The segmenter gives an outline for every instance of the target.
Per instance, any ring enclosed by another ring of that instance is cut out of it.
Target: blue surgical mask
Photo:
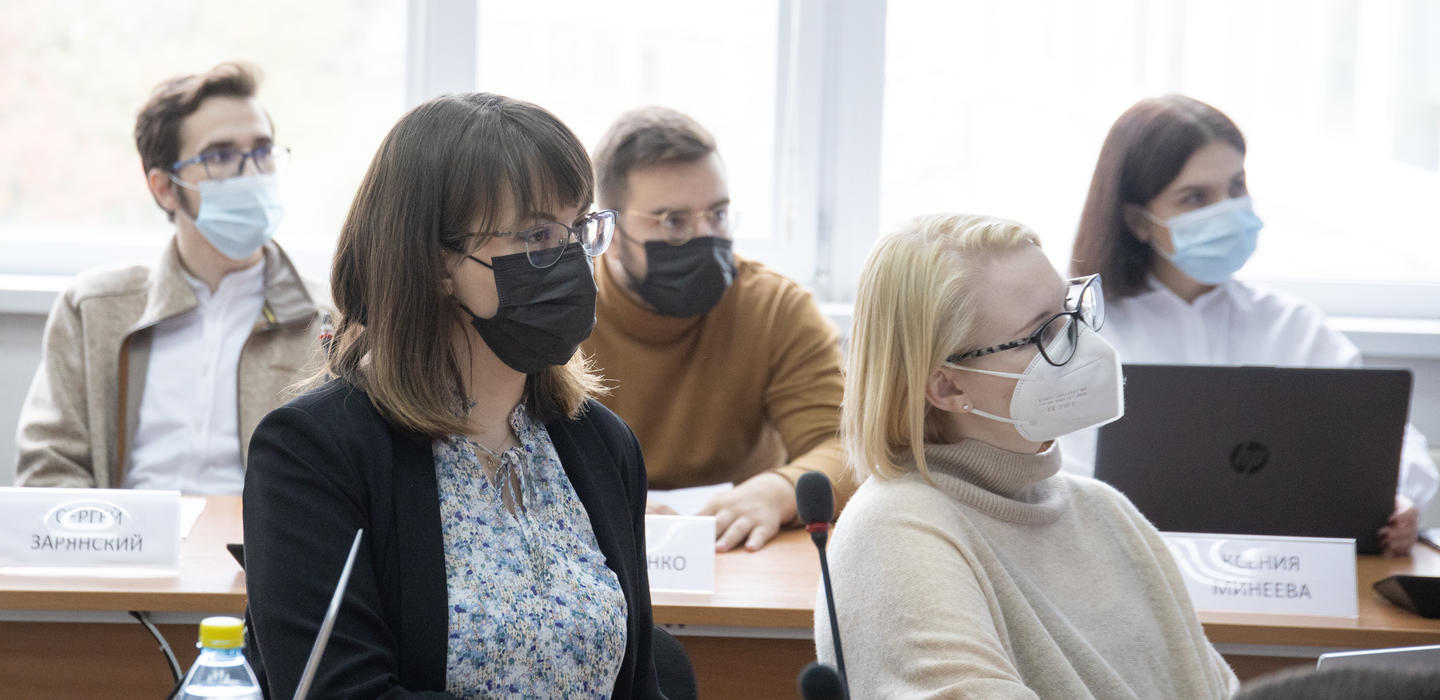
[[[219,180],[204,180],[193,186],[180,181],[181,186],[198,190],[201,200],[195,223],[197,230],[220,252],[231,259],[242,260],[250,256],[272,238],[275,230],[284,215],[284,207],[280,200],[278,181],[274,173],[241,176]]]
[[[1189,277],[1204,284],[1217,285],[1227,280],[1241,269],[1255,251],[1262,222],[1253,211],[1251,197],[1243,196],[1228,199],[1163,220],[1142,209],[1145,216],[1169,229],[1174,252],[1168,254],[1151,244],[1156,253],[1168,260]]]

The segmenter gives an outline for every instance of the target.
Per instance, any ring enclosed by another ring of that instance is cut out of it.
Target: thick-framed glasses
[[[524,243],[528,260],[534,268],[548,268],[558,262],[572,239],[578,242],[586,255],[590,257],[599,256],[607,250],[613,238],[617,213],[613,210],[601,210],[584,215],[573,227],[557,222],[547,222],[525,230],[512,232],[473,232],[457,234],[466,237],[478,238],[481,245],[493,238],[513,238]],[[489,263],[467,254],[469,258],[487,267],[492,267]]]
[[[1105,314],[1103,292],[1100,274],[1068,280],[1065,303],[1066,310],[1051,317],[1028,337],[1001,344],[949,356],[946,361],[952,363],[1035,344],[1046,361],[1055,366],[1062,366],[1074,358],[1079,332],[1079,323],[1083,323],[1097,332],[1103,324]]]
[[[220,148],[206,151],[192,158],[175,162],[171,167],[171,172],[176,172],[190,165],[197,164],[201,165],[210,179],[227,179],[244,175],[247,162],[254,173],[267,174],[276,172],[281,169],[288,163],[290,152],[288,147],[271,144],[267,144],[245,151],[230,147]]]
[[[697,235],[699,223],[703,221],[712,235],[718,237],[728,237],[735,229],[738,222],[738,213],[731,209],[727,203],[709,209],[701,210],[668,210],[653,214],[645,212],[625,211],[624,216],[639,218],[653,222],[662,233],[666,242],[677,246],[686,243]]]

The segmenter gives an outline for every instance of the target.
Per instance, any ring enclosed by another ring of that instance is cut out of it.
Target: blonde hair
[[[842,411],[842,441],[858,482],[871,475],[881,479],[897,478],[913,470],[930,480],[923,449],[925,440],[937,438],[937,424],[924,392],[930,374],[953,352],[970,344],[979,320],[980,300],[973,285],[987,262],[998,255],[1040,243],[1037,234],[1019,222],[979,215],[934,214],[913,218],[882,238],[870,254],[861,273],[851,332]]]

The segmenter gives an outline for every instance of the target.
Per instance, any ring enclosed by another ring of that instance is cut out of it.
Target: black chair
[[[655,626],[652,636],[652,653],[656,669],[659,687],[663,694],[670,700],[697,700],[698,696],[696,677],[689,657],[681,643],[665,630]]]

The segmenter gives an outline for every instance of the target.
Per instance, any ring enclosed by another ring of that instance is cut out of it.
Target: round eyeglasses
[[[1075,356],[1080,322],[1097,332],[1103,324],[1105,314],[1103,290],[1099,274],[1069,280],[1066,292],[1064,311],[1051,317],[1028,337],[1001,344],[948,356],[946,361],[951,363],[1035,344],[1046,361],[1055,366],[1063,366]]]
[[[613,210],[601,210],[584,215],[573,227],[557,222],[547,222],[525,230],[512,232],[468,232],[457,235],[480,238],[480,246],[492,238],[513,238],[524,243],[528,262],[535,268],[548,268],[558,262],[572,239],[577,241],[586,255],[590,257],[599,256],[607,250],[614,235],[617,212]],[[489,264],[471,255],[466,256],[490,268]]]
[[[727,203],[703,210],[666,210],[655,213],[628,211],[624,212],[625,216],[638,218],[653,222],[655,226],[663,235],[663,240],[672,245],[678,246],[686,243],[697,235],[702,221],[706,224],[710,236],[727,237],[734,231],[738,224],[739,215]]]
[[[192,158],[175,162],[171,167],[171,171],[176,173],[187,166],[200,164],[210,179],[228,179],[245,174],[246,164],[250,164],[252,173],[267,174],[276,172],[284,167],[289,161],[290,151],[287,147],[271,144],[265,144],[246,151],[231,147],[224,147],[206,151]]]

